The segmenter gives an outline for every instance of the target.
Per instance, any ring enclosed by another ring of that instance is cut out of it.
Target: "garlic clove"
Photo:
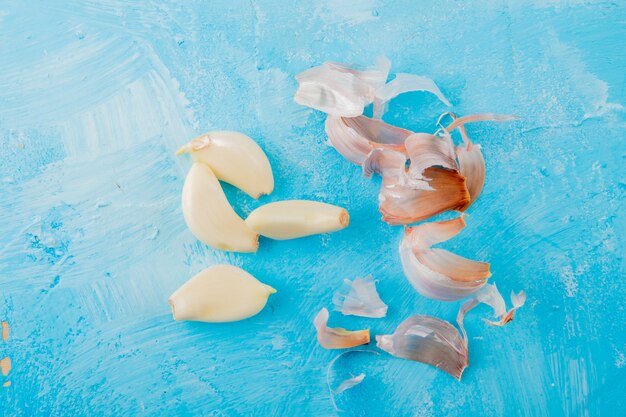
[[[343,229],[349,225],[349,213],[343,208],[320,202],[304,200],[287,200],[264,205],[251,212],[245,222],[251,229],[264,236],[278,240],[292,239],[317,234],[331,232]]]
[[[208,165],[201,163],[194,163],[187,176],[183,187],[182,198],[182,208],[185,220],[192,233],[200,240],[208,245],[225,251],[254,252],[258,249],[258,234],[251,230],[232,208],[225,195],[218,180]]]
[[[208,322],[229,322],[242,320],[255,315],[261,311],[266,304],[268,297],[276,292],[274,288],[262,283],[250,274],[240,268],[230,265],[215,265],[204,270],[193,277],[173,293],[168,300],[175,320],[180,321],[186,320]]]
[[[194,162],[201,162],[210,166],[217,178],[234,186],[256,199],[261,195],[270,194],[275,186],[271,166],[266,155],[256,142],[249,137],[241,133],[233,131],[212,131],[199,136],[180,148],[175,154],[179,155],[185,153],[191,154]]]

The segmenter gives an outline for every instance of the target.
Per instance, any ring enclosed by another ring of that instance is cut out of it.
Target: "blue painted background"
[[[383,53],[393,61],[392,72],[410,72],[433,77],[460,114],[488,111],[520,115],[523,120],[508,124],[475,124],[468,129],[471,137],[483,146],[488,171],[485,191],[469,211],[468,228],[444,247],[466,256],[492,262],[493,279],[504,294],[524,289],[530,298],[512,324],[500,329],[488,328],[480,319],[489,313],[483,306],[467,317],[471,363],[460,382],[433,368],[383,355],[354,354],[337,362],[337,379],[365,371],[364,383],[336,398],[345,415],[364,416],[616,416],[626,405],[625,219],[621,205],[625,200],[626,9],[623,2],[584,0],[482,1],[244,1],[216,0],[179,2],[69,1],[3,1],[0,5],[0,318],[10,321],[11,338],[0,346],[0,355],[12,358],[11,387],[0,389],[0,414],[7,416],[326,416],[334,414],[325,383],[326,366],[336,353],[318,347],[311,320],[345,279],[372,273],[389,308],[388,318],[377,320],[331,315],[331,324],[386,333],[411,314],[422,313],[453,321],[459,304],[431,301],[415,293],[402,274],[397,248],[403,230],[380,223],[376,201],[379,179],[369,181],[325,143],[322,114],[294,104],[295,74],[329,59],[366,66]],[[262,241],[258,255],[218,253],[197,242],[186,228],[178,202],[189,159],[173,157],[174,149],[196,135],[212,129],[241,130],[256,139],[267,152],[275,173],[277,191],[257,202],[229,186],[227,196],[243,215],[264,202],[290,198],[317,199],[347,207],[353,220],[347,231],[288,242]],[[173,322],[166,300],[170,293],[197,271],[220,261],[240,265],[279,291],[260,315],[236,324],[213,325]],[[436,118],[445,108],[433,97],[413,92],[393,101],[385,120],[412,129],[434,131]]]

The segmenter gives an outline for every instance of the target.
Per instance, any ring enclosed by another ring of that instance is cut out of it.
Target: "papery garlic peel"
[[[454,326],[447,322],[431,316],[415,315],[407,319],[399,325],[392,335],[376,335],[377,347],[397,357],[427,364],[438,368],[450,374],[459,380],[464,370],[468,365],[468,348],[461,317],[460,325],[463,331],[463,337]]]
[[[317,339],[321,346],[327,349],[338,349],[349,348],[361,345],[368,344],[370,340],[370,334],[369,329],[353,331],[351,331],[341,328],[331,328],[326,326],[329,318],[329,311],[325,308],[323,308],[314,319],[314,326],[317,332]]]
[[[260,195],[269,194],[273,191],[274,185],[273,173],[268,159],[266,155],[256,142],[249,137],[241,133],[233,131],[212,131],[204,134],[192,140],[177,151],[177,155],[185,153],[191,154],[194,162],[200,162],[208,165],[219,180],[226,182],[240,189],[257,200]]]
[[[458,218],[439,222],[424,223],[405,229],[405,235],[400,246],[400,257],[405,275],[413,287],[420,293],[428,298],[446,301],[454,301],[465,297],[478,291],[485,285],[487,278],[491,275],[488,263],[474,261],[462,257],[442,249],[431,247],[434,245],[448,240],[457,235],[465,226],[464,216]]]
[[[345,315],[351,315],[374,318],[381,318],[386,316],[388,307],[381,299],[376,289],[376,285],[371,275],[363,278],[357,278],[352,281],[344,279],[344,285],[333,295],[333,302],[335,309]]]
[[[316,234],[332,232],[346,228],[349,223],[349,215],[347,211],[340,207],[320,202],[305,200],[287,200],[266,204],[252,211],[245,221],[248,227],[261,235],[278,240],[292,239]]]
[[[173,293],[168,300],[175,320],[181,321],[185,320],[207,322],[230,322],[242,320],[255,315],[261,311],[266,304],[268,297],[276,292],[274,288],[262,283],[246,271],[231,265],[215,265],[204,270],[193,277]]]
[[[218,180],[207,164],[195,162],[187,175],[183,188],[182,197],[182,208],[185,220],[192,233],[200,240],[208,245],[225,251],[254,252],[258,249],[258,234],[249,228],[233,209],[227,199]]]

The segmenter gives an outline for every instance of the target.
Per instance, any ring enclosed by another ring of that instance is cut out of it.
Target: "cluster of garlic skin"
[[[268,158],[256,142],[242,133],[230,131],[214,131],[199,136],[179,149],[177,155],[189,153],[194,161],[186,177],[182,193],[182,210],[187,226],[196,238],[214,248],[226,251],[245,252],[257,252],[259,235],[278,240],[290,239],[339,230],[349,226],[349,213],[343,208],[320,202],[304,200],[291,200],[269,203],[256,209],[244,220],[233,209],[222,189],[220,181],[233,185],[255,199],[271,193],[274,188],[274,178]],[[192,278],[171,295],[169,300],[175,320],[188,320],[210,322],[224,322],[241,320],[257,314],[265,305],[269,296],[276,291],[239,268],[228,265],[218,265],[206,269]]]

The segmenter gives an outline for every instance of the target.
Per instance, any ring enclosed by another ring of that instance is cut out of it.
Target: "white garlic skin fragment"
[[[255,315],[263,309],[267,302],[268,296],[277,292],[274,288],[262,283],[250,274],[240,268],[230,265],[215,265],[204,270],[193,277],[174,292],[168,300],[175,320],[180,321],[223,322],[230,322],[242,320]]]
[[[305,200],[287,200],[266,204],[252,211],[245,222],[255,232],[272,239],[281,240],[298,238],[323,233],[332,232],[343,229],[349,225],[349,215],[347,211],[340,207],[320,202]]]
[[[201,162],[208,165],[219,180],[226,182],[240,189],[257,200],[260,195],[270,194],[274,187],[274,180],[270,164],[266,155],[256,142],[249,137],[241,133],[233,131],[212,131],[199,136],[180,148],[175,154],[179,155],[185,153],[191,154],[194,162]]]
[[[233,209],[227,199],[218,180],[208,165],[201,163],[194,163],[191,168],[185,180],[182,193],[182,209],[186,223],[194,236],[206,244],[215,248],[227,251],[248,252],[255,252],[258,248],[258,234],[249,228]]]

